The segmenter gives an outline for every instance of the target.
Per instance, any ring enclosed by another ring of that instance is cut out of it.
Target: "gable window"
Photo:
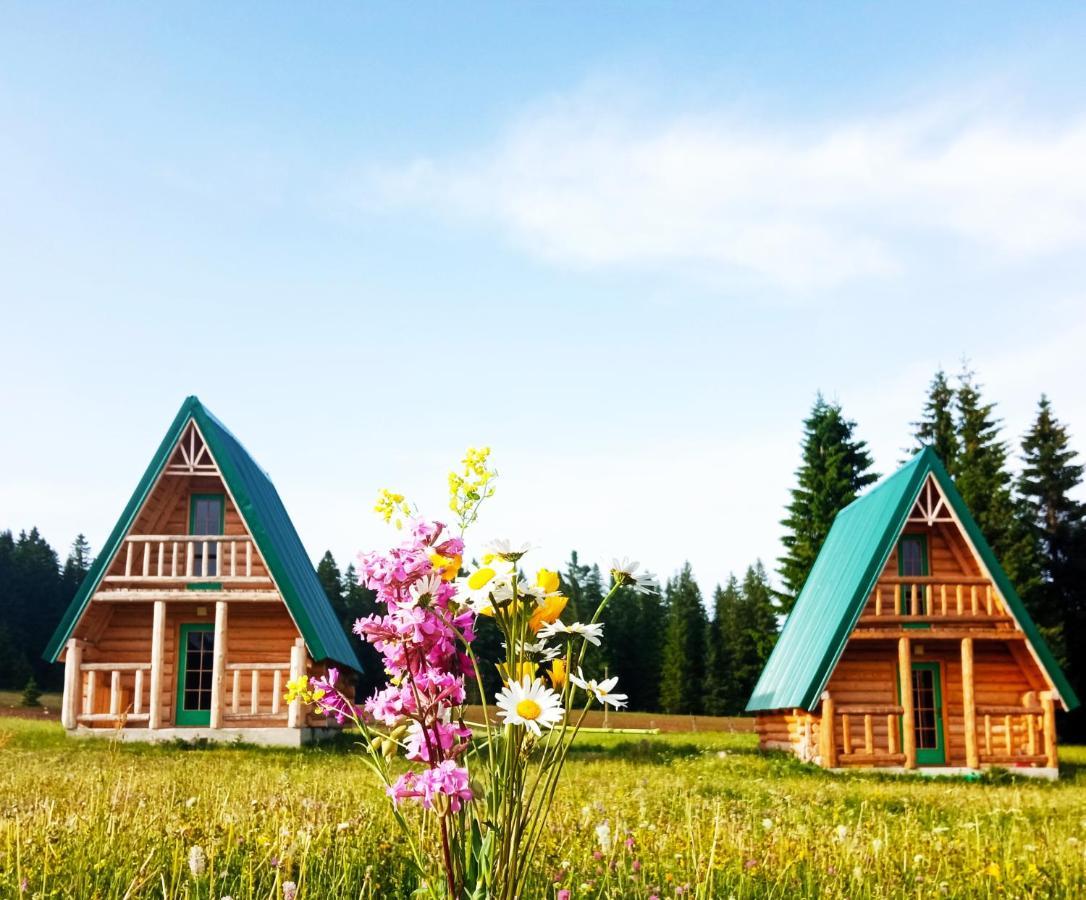
[[[224,518],[224,494],[195,494],[191,497],[189,534],[203,536],[223,534]],[[198,542],[195,546],[194,574],[201,577],[218,575],[218,542],[208,542],[205,556],[203,544]]]
[[[898,564],[899,574],[902,578],[917,577],[917,582],[902,581],[900,614],[909,615],[912,607],[911,600],[914,588],[918,597],[918,611],[920,615],[927,615],[926,602],[926,586],[920,579],[929,576],[927,544],[926,536],[922,534],[906,534],[901,537],[898,548]]]

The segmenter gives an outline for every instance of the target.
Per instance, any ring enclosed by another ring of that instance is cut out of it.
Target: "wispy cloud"
[[[831,120],[818,125],[758,120],[748,114],[721,113],[644,117],[625,105],[591,93],[555,101],[511,123],[491,144],[459,158],[425,158],[368,172],[362,191],[366,204],[418,210],[495,227],[531,255],[569,266],[663,268],[759,282],[800,292],[907,273],[911,267],[930,264],[931,254],[962,253],[986,266],[1016,264],[1086,248],[1086,114],[1070,117],[1054,126],[950,102],[927,103],[889,116]]]

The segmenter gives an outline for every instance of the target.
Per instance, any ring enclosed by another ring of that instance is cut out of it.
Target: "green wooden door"
[[[210,724],[210,715],[212,688],[212,673],[214,646],[214,626],[210,623],[181,624],[178,649],[177,690],[175,724],[179,726],[206,726]]]
[[[912,667],[912,684],[917,765],[944,765],[946,761],[940,665],[935,662],[913,662]]]

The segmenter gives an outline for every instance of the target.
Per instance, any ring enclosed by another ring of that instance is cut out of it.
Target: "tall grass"
[[[949,896],[1086,897],[1086,748],[1063,749],[1065,777],[1056,785],[996,776],[977,783],[857,774],[844,777],[827,774],[779,755],[759,756],[752,736],[699,734],[636,739],[596,735],[573,754],[527,897],[551,897],[561,886],[577,897],[834,897],[862,898]],[[296,882],[299,898],[404,897],[414,888],[385,807],[358,760],[342,747],[296,751],[234,747],[139,746],[67,739],[55,724],[0,718],[0,896],[103,898],[282,898],[284,882]],[[194,845],[205,851],[206,870],[194,875],[188,859]]]

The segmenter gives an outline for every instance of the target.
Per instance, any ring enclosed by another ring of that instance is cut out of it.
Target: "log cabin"
[[[877,767],[943,774],[1001,767],[1040,777],[1058,777],[1055,708],[1070,710],[1079,702],[936,454],[929,448],[839,512],[749,701],[762,749],[785,750],[825,768]]]
[[[272,482],[230,431],[193,396],[186,399],[46,649],[45,659],[64,662],[62,723],[71,735],[114,735],[124,740],[207,739],[298,745],[322,736],[335,725],[283,700],[288,680],[336,666],[348,677],[360,672],[359,661],[323,590],[309,558]]]

